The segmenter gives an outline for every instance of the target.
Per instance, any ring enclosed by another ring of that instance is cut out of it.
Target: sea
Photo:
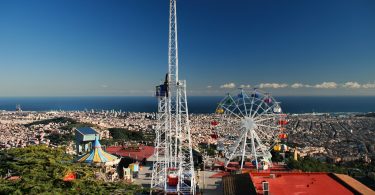
[[[143,96],[137,97],[132,96],[110,97],[105,97],[99,96],[101,97],[0,97],[0,110],[12,111],[16,110],[16,105],[20,105],[22,110],[27,111],[54,111],[58,110],[69,111],[100,110],[113,110],[127,112],[157,112],[157,99],[154,97],[147,97]],[[336,97],[328,96],[321,97],[315,96],[283,96],[274,98],[280,102],[284,113],[296,114],[307,113],[362,113],[375,112],[375,96],[340,96]],[[214,113],[218,104],[224,97],[210,96],[192,96],[188,98],[189,113]]]

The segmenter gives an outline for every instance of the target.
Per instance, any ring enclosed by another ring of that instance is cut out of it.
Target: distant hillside
[[[41,124],[46,125],[50,123],[64,123],[68,122],[74,124],[75,124],[78,122],[73,119],[65,117],[59,117],[57,118],[49,119],[37,121],[27,124],[24,125],[25,127],[29,127],[33,125],[37,125]]]
[[[57,117],[59,118],[55,118],[37,121],[27,124],[23,125],[26,127],[30,127],[34,125],[46,125],[52,123],[66,123],[66,125],[59,127],[60,131],[70,131],[74,128],[87,127],[96,127],[94,124],[77,122],[77,121],[71,118],[63,117]],[[72,133],[52,133],[46,136],[49,138],[54,145],[67,145],[70,141],[74,141],[74,134]]]
[[[370,112],[372,113],[363,114],[355,115],[358,117],[375,117],[375,112]]]

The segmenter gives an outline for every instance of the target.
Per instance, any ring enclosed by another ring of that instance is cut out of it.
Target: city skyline
[[[180,77],[187,80],[188,95],[223,95],[227,91],[239,87],[258,87],[277,95],[375,95],[375,36],[375,2],[371,1],[305,1],[272,1],[178,0],[180,70]],[[168,49],[168,1],[150,1],[146,3],[133,0],[121,1],[7,1],[0,2],[0,87],[0,96],[98,96],[153,95],[155,86],[159,84],[167,71]]]

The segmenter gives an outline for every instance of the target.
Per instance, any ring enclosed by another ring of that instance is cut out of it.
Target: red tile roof
[[[265,172],[284,172],[288,171],[288,169],[285,165],[276,163],[273,163],[271,167],[269,169],[265,170],[260,170],[258,171]],[[224,168],[229,171],[233,171],[240,170],[240,167],[239,162],[230,162],[227,167]],[[255,171],[256,169],[256,167],[250,162],[245,162],[242,170],[245,172]],[[215,161],[215,163],[216,165],[224,167],[225,163],[220,161]]]
[[[106,152],[124,157],[129,157],[138,161],[142,161],[145,157],[146,159],[152,156],[154,151],[154,147],[152,146],[140,146],[136,149],[128,149],[121,146],[110,146],[106,148]]]
[[[250,173],[251,179],[256,189],[258,194],[263,194],[262,185],[263,181],[269,182],[269,190],[270,194],[277,195],[301,194],[312,195],[318,194],[323,195],[328,194],[326,195],[338,194],[343,195],[350,194],[354,194],[351,190],[347,188],[332,177],[330,173],[294,173],[289,172],[285,173],[274,173],[275,177],[273,178],[270,177],[270,173]]]
[[[221,171],[219,172],[214,174],[209,177],[210,178],[222,178],[222,177],[230,174],[230,173],[225,171]]]

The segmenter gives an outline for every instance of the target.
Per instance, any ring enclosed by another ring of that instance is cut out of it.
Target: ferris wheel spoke
[[[273,129],[279,130],[279,128],[277,127],[266,125],[261,124],[257,124],[257,126],[268,128]]]
[[[266,153],[263,147],[261,146],[263,145],[260,140],[260,139],[257,134],[254,134],[255,139],[259,142],[259,146],[263,155],[267,154]]]
[[[255,118],[254,117],[257,113],[258,112],[260,107],[263,105],[264,101],[261,101],[260,105],[259,103],[258,106],[255,111],[251,116],[251,118]]]
[[[264,112],[267,110],[265,108],[261,107],[260,108],[257,113],[258,113],[258,116],[261,117],[270,113]]]
[[[273,116],[271,117],[263,118],[261,119],[255,120],[253,121],[257,123],[260,122],[266,121],[269,120],[274,119],[277,117]]]
[[[224,106],[221,107],[225,109],[223,110],[225,110],[229,112],[235,116],[240,119],[242,119],[242,117],[241,117],[226,107]]]
[[[256,94],[255,96],[256,92],[254,89],[254,93],[252,97],[250,110],[248,111],[250,111],[248,116],[251,116],[252,114],[253,109],[254,101]]]
[[[257,116],[254,117],[255,120],[257,117],[264,115],[263,114],[268,112],[276,106],[278,104],[273,104],[273,105],[269,107],[265,110],[263,110],[263,112]]]
[[[234,156],[235,155],[237,150],[239,146],[239,145],[243,139],[246,139],[245,134],[246,136],[247,129],[242,128],[241,130],[241,134],[239,136],[238,140],[235,141],[233,145],[235,147],[232,147],[228,148],[228,152],[230,153],[229,160],[230,162]]]
[[[242,101],[245,111],[246,116],[248,116],[247,105],[246,107],[245,94],[246,96],[248,95],[244,93],[243,88],[241,91]]]
[[[243,115],[236,102],[229,93],[228,96],[221,102],[224,102],[224,104],[220,107],[224,108],[234,114],[240,117],[243,116]],[[235,112],[236,108],[240,111],[238,114]],[[231,107],[236,107],[233,109],[231,109]],[[241,116],[238,115],[240,114]]]
[[[237,103],[233,98],[232,96],[228,96],[232,99],[231,100],[238,110],[242,116],[243,118],[245,116],[242,112]]]
[[[268,136],[269,136],[267,132],[261,130],[257,130],[259,131],[256,131],[255,135],[256,134],[262,135],[260,136],[264,139],[263,140],[266,138],[268,138]]]

